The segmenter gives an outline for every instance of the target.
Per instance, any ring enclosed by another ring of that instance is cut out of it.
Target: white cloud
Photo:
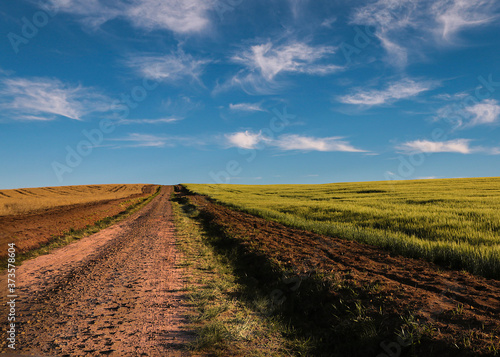
[[[210,61],[205,59],[195,59],[194,57],[180,50],[175,53],[163,56],[143,55],[136,55],[127,60],[126,63],[129,67],[137,71],[138,74],[146,78],[161,81],[176,81],[189,78],[199,81],[199,77],[203,74],[205,67]]]
[[[446,40],[452,40],[455,35],[467,27],[475,27],[487,24],[498,19],[498,15],[494,14],[498,4],[493,0],[441,0],[434,3],[430,10],[435,14],[435,19],[439,25],[437,29],[439,35]]]
[[[303,12],[302,6],[307,5],[308,0],[288,0],[290,6],[290,10],[294,18],[298,18]]]
[[[163,147],[167,145],[168,139],[164,137],[153,135],[135,133],[131,133],[128,137],[120,139],[116,139],[117,141],[132,142],[132,144],[120,147]]]
[[[319,138],[295,135],[283,135],[271,144],[283,150],[297,150],[314,151],[329,152],[333,151],[354,152],[366,152],[363,150],[357,149],[341,138],[343,137],[333,137]]]
[[[466,97],[470,95],[469,94],[465,92],[461,92],[453,94],[443,93],[434,96],[434,98],[441,100],[448,101],[458,101],[462,100]]]
[[[243,132],[239,132],[231,134],[227,134],[225,135],[228,142],[229,146],[242,148],[245,149],[252,149],[256,148],[259,143],[263,141],[268,141],[262,135],[261,133],[252,133],[248,131]]]
[[[254,133],[247,131],[225,135],[230,147],[236,147],[246,149],[253,149],[258,148],[259,144],[277,148],[281,150],[288,151],[293,150],[310,151],[331,152],[335,151],[352,152],[364,152],[366,151],[355,148],[341,137],[331,137],[319,138],[308,136],[303,136],[292,134],[282,135],[275,139],[263,136],[262,133]]]
[[[133,2],[131,6],[127,8],[124,15],[129,20],[137,27],[149,29],[167,29],[181,33],[187,33],[200,32],[208,27],[210,23],[209,18],[209,12],[213,7],[216,1],[204,0],[143,0]]]
[[[35,115],[31,115],[25,114],[27,115],[22,115],[12,118],[16,120],[29,121],[50,121],[56,119],[56,116],[45,116],[41,115],[39,116]]]
[[[477,148],[470,148],[470,139],[454,139],[456,140],[443,141],[443,142],[424,140],[418,140],[404,143],[396,148],[405,152],[428,153],[454,153],[469,154],[477,150]]]
[[[337,20],[337,18],[336,17],[332,17],[324,20],[321,24],[322,27],[330,28],[334,27],[332,26]]]
[[[231,78],[222,84],[218,84],[214,91],[216,93],[227,90],[235,86],[239,86],[247,93],[252,95],[259,94],[274,94],[282,89],[285,85],[283,78],[285,74],[304,74],[318,76],[323,76],[337,72],[344,68],[328,62],[328,58],[335,53],[335,48],[330,46],[313,46],[305,42],[293,41],[283,44],[276,45],[269,41],[268,42],[251,46],[232,57],[232,61],[241,64],[245,67]]]
[[[245,70],[242,70],[228,80],[222,83],[217,83],[217,84],[213,91],[214,95],[233,89],[235,87],[239,87],[246,93],[250,95],[270,95],[275,94],[285,88],[285,82],[268,81],[259,74],[255,73],[250,73]]]
[[[374,26],[376,30],[376,35],[387,52],[389,62],[398,66],[404,66],[407,62],[407,52],[406,47],[400,44],[400,35],[403,31],[414,27],[414,15],[417,7],[417,3],[411,0],[403,0],[399,1],[389,0],[378,0],[356,10],[353,17],[353,23]],[[407,38],[413,38],[408,36]]]
[[[64,12],[79,16],[82,22],[85,25],[92,28],[96,28],[113,18],[119,17],[122,13],[123,9],[119,2],[108,2],[106,5],[103,1],[97,0],[79,1],[77,0],[48,0],[48,8],[53,9],[54,12]]]
[[[353,94],[346,95],[339,98],[342,103],[361,105],[377,105],[394,102],[398,100],[410,98],[416,96],[421,93],[430,90],[435,87],[435,83],[430,81],[424,82],[419,82],[409,79],[405,79],[398,82],[394,82],[386,88],[382,90],[359,90]]]
[[[490,99],[466,108],[466,111],[471,114],[471,119],[468,124],[471,126],[496,123],[500,117],[500,106],[498,101]]]
[[[480,153],[492,155],[500,155],[500,147],[494,147],[470,146],[472,139],[453,139],[455,140],[441,141],[417,140],[404,143],[396,147],[396,149],[406,153],[458,153],[465,154]]]
[[[111,100],[103,95],[96,93],[95,89],[78,86],[70,86],[56,79],[38,78],[27,79],[25,78],[8,78],[3,80],[0,86],[0,107],[6,116],[15,120],[51,120],[56,118],[56,116],[61,116],[76,120],[80,120],[85,116],[97,112],[104,112],[110,109]]]
[[[455,39],[456,35],[466,28],[475,27],[491,23],[497,19],[498,2],[493,0],[378,0],[365,6],[358,8],[353,15],[352,23],[374,26],[376,30],[375,34],[382,46],[387,51],[387,60],[398,67],[407,65],[409,55],[416,56],[421,56],[421,47],[426,44],[436,45],[444,41],[449,43]]]
[[[234,147],[244,149],[262,149],[265,147],[270,147],[285,151],[300,150],[298,151],[343,152],[355,152],[366,153],[366,151],[356,148],[346,141],[341,137],[327,137],[321,138],[308,136],[292,135],[282,135],[276,138],[271,138],[267,137],[260,132],[256,133],[249,131],[243,131],[224,135],[226,147]],[[154,147],[197,146],[212,145],[220,143],[220,137],[216,136],[208,138],[206,137],[157,135],[134,133],[130,133],[126,137],[111,139],[108,141],[121,142],[113,148],[150,147]]]
[[[247,111],[251,112],[254,111],[258,111],[265,112],[266,110],[262,108],[260,103],[242,103],[232,104],[232,102],[229,106],[229,109],[235,111]]]
[[[157,148],[170,147],[174,147],[180,145],[191,146],[203,143],[198,141],[193,137],[170,136],[166,135],[156,135],[136,133],[130,133],[125,137],[121,138],[107,139],[110,141],[114,142],[118,142],[122,143],[112,147],[117,149],[122,148],[127,148],[150,147]]]
[[[444,120],[454,124],[458,128],[464,128],[482,125],[494,124],[500,121],[500,104],[497,100],[489,99],[479,102],[474,98],[469,96],[465,98],[459,98],[462,100],[459,103],[447,105],[439,109],[435,118],[437,120]],[[466,105],[471,97],[477,103],[470,105]]]
[[[124,19],[136,27],[148,30],[164,29],[183,34],[192,33],[200,33],[210,27],[211,11],[217,4],[217,0],[132,0],[128,1],[110,0],[89,0],[85,1],[71,0],[50,0],[52,5],[61,11],[78,16],[85,25],[95,28],[112,19],[119,18]]]
[[[118,125],[141,124],[164,124],[168,123],[168,124],[177,122],[183,120],[180,118],[161,118],[157,119],[122,119],[115,123]]]
[[[160,134],[129,133],[128,135],[124,137],[107,139],[107,141],[118,143],[110,145],[113,149],[132,148],[138,148],[142,147],[147,148],[172,148],[181,146],[186,147],[202,147],[209,144],[215,144],[217,137],[208,138],[205,136],[183,136]]]
[[[333,47],[325,46],[311,46],[305,43],[295,42],[279,46],[275,46],[270,42],[267,43],[253,46],[239,54],[233,57],[233,60],[246,66],[250,71],[258,71],[267,81],[271,81],[279,74],[283,72],[294,73],[304,73],[314,75],[324,75],[339,71],[341,67],[330,64],[322,64],[317,62],[335,52]]]

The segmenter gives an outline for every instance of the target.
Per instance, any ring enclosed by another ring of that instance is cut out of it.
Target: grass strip
[[[190,317],[190,326],[196,333],[196,338],[188,347],[189,351],[218,356],[232,356],[236,355],[253,356],[289,356],[291,352],[287,341],[282,335],[280,326],[276,322],[267,319],[246,304],[241,297],[244,289],[238,281],[238,277],[229,258],[218,253],[212,244],[212,238],[204,229],[201,223],[197,219],[199,212],[190,206],[174,200],[173,204],[179,249],[183,254],[183,260],[180,264],[186,271],[185,276],[187,280],[187,295],[193,307],[193,313]]]

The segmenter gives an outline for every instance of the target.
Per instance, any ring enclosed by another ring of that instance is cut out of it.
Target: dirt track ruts
[[[192,337],[191,333],[185,330],[185,314],[189,308],[184,298],[182,274],[177,265],[180,255],[175,246],[175,237],[170,200],[172,187],[163,187],[161,193],[148,205],[122,222],[51,253],[26,262],[17,269],[16,278],[18,299],[16,303],[17,325],[17,352],[32,353],[43,356],[180,356],[186,354],[182,348]],[[3,337],[0,350],[10,352]],[[6,275],[2,274],[0,281],[4,290]],[[1,312],[2,326],[7,321],[5,313]]]

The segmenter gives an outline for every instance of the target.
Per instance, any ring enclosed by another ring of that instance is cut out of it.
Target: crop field
[[[5,246],[9,243],[15,243],[19,252],[25,253],[41,247],[70,232],[75,232],[89,227],[102,220],[119,214],[155,193],[159,186],[153,185],[134,184],[130,185],[96,185],[31,188],[7,190],[0,190],[0,245]],[[6,249],[0,255],[0,259],[6,256]]]
[[[146,186],[141,184],[119,185],[108,184],[110,185],[63,186],[59,187],[27,188],[23,189],[0,190],[0,216],[7,215],[14,215],[31,213],[56,207],[87,203],[91,202],[124,198],[132,195],[143,194]]]
[[[240,299],[258,315],[270,316],[281,339],[274,340],[282,349],[283,355],[322,356],[496,356],[500,350],[499,328],[500,292],[500,281],[452,269],[447,269],[422,259],[411,259],[376,246],[295,228],[222,205],[209,198],[179,187],[177,202],[181,203],[184,214],[196,221],[205,230],[201,241],[226,263],[238,284],[227,297]],[[215,312],[201,331],[202,341],[214,339],[214,328],[224,320],[223,314]],[[211,308],[218,293],[213,288],[213,277],[209,276],[210,283],[196,289],[202,296],[198,303],[207,305],[203,297],[209,295]],[[223,334],[231,341],[231,335]],[[227,340],[226,345],[235,346]],[[238,329],[237,323],[231,326]],[[308,201],[303,198],[302,205]]]
[[[436,263],[487,277],[500,278],[500,178],[476,178],[472,179],[453,179],[325,184],[321,185],[212,185],[190,184],[185,185],[189,190],[209,196],[230,207],[293,227],[307,230],[317,233],[375,245],[405,256],[423,258]]]

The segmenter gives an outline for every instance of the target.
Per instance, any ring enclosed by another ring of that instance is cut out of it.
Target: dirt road
[[[48,356],[180,356],[188,354],[182,350],[193,334],[185,330],[185,314],[189,308],[184,298],[182,274],[177,265],[180,255],[176,248],[170,201],[171,187],[163,187],[161,193],[150,204],[127,219],[118,224],[47,255],[26,262],[15,272],[18,298],[16,304],[17,352]],[[0,351],[15,352],[8,348],[6,338],[2,338]],[[5,274],[0,277],[2,292],[7,287]],[[7,317],[2,310],[1,322],[4,328]],[[4,303],[6,294],[2,294]]]

